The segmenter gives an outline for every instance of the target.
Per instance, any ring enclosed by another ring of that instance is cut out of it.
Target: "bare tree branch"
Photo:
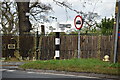
[[[29,10],[34,7],[37,7],[35,6],[39,3],[37,2],[35,2],[31,7],[30,5]]]
[[[32,4],[30,8],[30,15],[34,18],[30,20],[36,20],[34,21],[40,22],[42,20],[47,21],[49,20],[44,20],[44,19],[40,17],[41,13],[46,14],[48,13],[48,11],[52,10],[51,5],[49,3],[48,5],[41,3],[36,2]]]
[[[18,19],[16,21],[15,18],[17,18],[17,13],[14,11],[15,9],[13,9],[13,7],[14,5],[13,5],[13,2],[3,2],[1,5],[3,6],[0,9],[2,13],[1,23],[0,23],[2,25],[2,29],[1,30],[4,34],[11,34],[14,30],[17,30],[17,28],[16,27],[18,23]],[[11,7],[12,7],[12,8]],[[13,10],[12,10],[13,9]]]
[[[78,14],[83,14],[83,12],[81,11],[76,10],[72,8],[64,2],[60,2],[55,0],[53,0],[55,3],[56,1],[56,3],[68,8],[69,9],[77,13]]]
[[[76,12],[77,14],[81,14],[84,20],[84,24],[88,25],[89,29],[93,26],[96,25],[95,17],[96,18],[100,16],[96,13],[91,12],[85,13],[81,11],[75,10],[77,9],[73,9],[70,5],[66,4],[67,3],[63,1],[63,2],[58,1],[54,0],[53,0],[58,6],[67,8],[72,11]],[[97,4],[99,0],[95,3],[95,5],[96,7],[96,3]],[[92,10],[94,11],[95,8]],[[86,3],[86,2],[85,1],[85,3]],[[85,5],[84,6],[85,8]]]

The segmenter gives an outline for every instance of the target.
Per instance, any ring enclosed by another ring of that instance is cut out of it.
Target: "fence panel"
[[[54,52],[55,48],[54,43],[54,36],[41,36],[40,39],[41,40],[39,45],[40,47],[40,59],[43,60],[47,60],[55,58],[54,57]]]

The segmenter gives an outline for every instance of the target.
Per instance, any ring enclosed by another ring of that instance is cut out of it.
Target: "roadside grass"
[[[20,68],[27,69],[36,69],[51,70],[65,71],[76,72],[80,72],[95,73],[105,74],[116,75],[120,75],[120,70],[119,72],[120,68],[120,64],[118,63],[114,63],[116,64],[108,62],[104,62],[100,60],[96,59],[69,59],[67,60],[46,60],[34,61],[26,63],[20,66]]]

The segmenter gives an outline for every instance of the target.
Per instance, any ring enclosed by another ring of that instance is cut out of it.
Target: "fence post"
[[[101,35],[99,35],[98,38],[98,43],[97,41],[98,45],[97,44],[98,48],[98,57],[97,55],[98,59],[100,59],[101,51]]]
[[[37,28],[36,40],[36,60],[38,60],[38,56],[39,48],[38,49],[39,45],[39,39],[38,30]]]

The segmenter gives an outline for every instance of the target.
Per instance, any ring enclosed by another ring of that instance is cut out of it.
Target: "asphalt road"
[[[48,79],[52,80],[50,79],[54,80],[52,79],[57,80],[55,79],[59,80],[57,79],[62,80],[114,80],[112,79],[102,79],[95,77],[82,76],[78,75],[63,74],[56,73],[52,73],[39,71],[28,71],[20,70],[16,69],[19,67],[17,66],[9,66],[14,64],[12,63],[7,64],[9,63],[3,63],[4,65],[8,65],[6,66],[2,66],[2,68],[0,68],[0,77],[2,77],[2,80],[5,80],[3,79],[8,80],[9,80],[10,77],[10,80],[20,80],[18,79],[27,80],[25,79],[30,80],[35,80],[33,79],[41,80],[45,80],[43,79],[50,80]],[[23,64],[24,63],[19,63],[19,64]],[[18,66],[18,63],[16,63],[17,64]],[[1,74],[2,72],[2,76]]]
[[[79,80],[107,80],[105,79],[101,79],[93,77],[79,76],[73,75],[59,74],[50,73],[38,72],[27,71],[15,70],[1,69],[0,71],[2,71],[2,78],[79,78]]]

